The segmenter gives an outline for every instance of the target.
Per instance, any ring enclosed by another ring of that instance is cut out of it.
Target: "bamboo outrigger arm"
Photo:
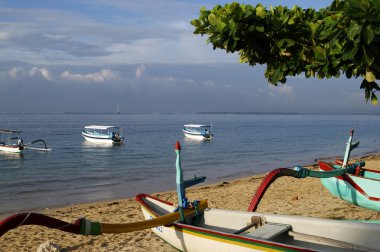
[[[251,201],[247,211],[252,212],[256,211],[259,204],[266,191],[273,182],[278,178],[284,176],[288,176],[300,179],[301,178],[311,177],[318,178],[327,178],[341,176],[346,173],[353,173],[358,165],[362,165],[362,162],[358,162],[358,163],[350,165],[345,168],[332,171],[315,171],[299,166],[295,167],[294,169],[284,168],[280,168],[273,170],[267,174],[264,178],[262,182],[259,186]]]
[[[107,233],[126,233],[155,227],[169,224],[182,219],[179,212],[175,212],[152,219],[138,222],[128,223],[103,223],[95,221],[86,220],[85,218],[81,218],[72,223],[69,223],[43,214],[35,213],[21,213],[13,215],[0,222],[0,237],[10,230],[23,225],[39,225],[75,234],[88,235],[99,235]],[[185,217],[190,217],[196,215],[196,212],[207,208],[207,201],[203,200],[199,204],[197,208],[187,208],[182,210]]]

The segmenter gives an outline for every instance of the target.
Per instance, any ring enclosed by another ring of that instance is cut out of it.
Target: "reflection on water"
[[[0,167],[0,169],[20,169],[23,165],[24,158],[24,154],[22,153],[15,153],[0,151],[0,161],[4,161]]]
[[[16,153],[12,152],[0,151],[0,156],[5,158],[6,159],[19,159],[24,157],[24,154],[22,153]],[[1,157],[0,161],[2,159]]]

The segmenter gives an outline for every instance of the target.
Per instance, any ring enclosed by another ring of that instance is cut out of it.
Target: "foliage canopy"
[[[291,9],[281,6],[267,8],[260,4],[255,6],[236,3],[227,4],[223,7],[217,4],[212,10],[207,10],[203,7],[198,18],[190,22],[195,27],[194,34],[208,35],[207,42],[212,44],[214,49],[219,48],[229,53],[238,52],[240,56],[240,61],[251,65],[262,64],[267,64],[265,75],[269,82],[275,85],[286,82],[286,76],[294,76],[304,73],[307,78],[312,77],[324,78],[339,77],[342,73],[348,78],[364,77],[360,87],[364,89],[366,102],[371,98],[372,104],[377,104],[377,98],[375,94],[380,88],[375,81],[380,78],[380,0],[334,0],[329,7],[317,10],[311,8],[305,9],[295,6]]]

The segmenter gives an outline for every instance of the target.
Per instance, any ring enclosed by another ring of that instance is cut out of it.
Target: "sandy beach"
[[[319,217],[323,218],[372,220],[377,218],[377,212],[357,207],[332,196],[322,185],[319,179],[311,178],[301,179],[282,177],[272,184],[261,201],[257,212]],[[0,238],[0,251],[36,251],[39,246],[47,241],[57,245],[64,251],[177,251],[153,234],[150,230],[139,231],[125,234],[107,234],[99,236],[80,236],[36,226],[22,226],[7,233]],[[81,216],[90,220],[111,223],[133,222],[144,220],[139,204],[132,198],[103,202],[75,205],[54,209],[46,209],[42,213],[70,222],[74,221]],[[208,199],[209,207],[226,209],[247,210],[250,201],[265,174],[259,176],[247,177],[231,181],[221,181],[217,183],[201,185],[187,190],[187,196],[189,200],[200,199]],[[380,155],[372,155],[364,158],[366,162],[366,168],[373,169],[380,169]],[[176,191],[156,193],[154,195],[166,201],[177,202]],[[315,170],[315,167],[308,167]]]

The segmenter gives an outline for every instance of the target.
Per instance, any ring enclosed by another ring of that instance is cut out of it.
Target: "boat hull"
[[[85,132],[82,132],[82,137],[83,135],[84,139],[92,143],[101,144],[110,144],[108,145],[115,144],[121,144],[123,143],[123,139],[120,139],[120,141],[115,141],[111,138],[108,136],[96,136],[89,134]]]
[[[184,130],[182,130],[185,136],[192,139],[201,140],[211,140],[213,136],[212,134],[202,135],[204,134],[198,133],[189,132],[183,129]]]
[[[322,178],[321,181],[324,186],[328,189],[331,194],[348,202],[358,206],[377,211],[380,211],[380,180],[377,179],[376,180],[374,174],[377,174],[373,171],[368,173],[372,178],[367,178],[362,176],[351,174],[344,174],[343,176],[328,178]],[[319,162],[320,170],[323,171],[329,171],[341,168],[337,165],[330,165],[323,162]]]
[[[22,153],[24,149],[24,147],[16,146],[4,145],[0,145],[0,151],[8,152],[13,153]]]
[[[189,251],[193,252],[202,251],[214,252],[233,251],[339,251],[347,251],[348,248],[355,249],[366,247],[364,249],[374,249],[378,248],[377,235],[380,235],[380,224],[375,224],[329,220],[315,218],[295,216],[288,216],[272,214],[265,214],[232,210],[211,209],[207,208],[195,223],[191,225],[177,222],[170,225],[152,228],[153,232],[172,246],[181,251]],[[285,232],[275,239],[271,240],[249,236],[249,233],[233,234],[238,230],[250,223],[252,217],[259,217],[270,223],[280,223],[292,226],[290,232]],[[148,195],[142,194],[135,197],[141,205],[144,216],[146,220],[165,214],[164,209],[169,213],[175,209],[173,205],[169,203]],[[343,245],[347,247],[338,247],[337,244]],[[292,231],[292,236],[288,235]],[[332,241],[335,245],[330,245]]]

